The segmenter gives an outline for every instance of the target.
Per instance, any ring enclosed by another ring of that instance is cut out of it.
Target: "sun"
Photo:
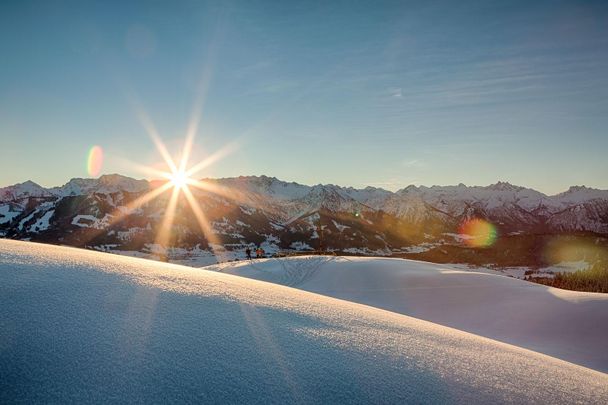
[[[172,156],[161,139],[151,119],[142,108],[137,108],[137,115],[143,126],[165,163],[165,170],[159,169],[157,165],[152,167],[139,164],[128,159],[124,161],[131,167],[151,177],[165,181],[157,183],[146,193],[131,201],[125,206],[117,207],[110,216],[109,227],[135,212],[141,207],[158,198],[162,198],[168,202],[162,216],[162,221],[158,228],[153,250],[158,250],[159,257],[164,257],[171,243],[171,236],[175,230],[173,226],[181,199],[180,197],[184,197],[210,248],[219,259],[223,255],[222,250],[216,251],[215,246],[219,246],[221,242],[207,218],[205,211],[205,205],[196,197],[195,193],[210,193],[234,200],[241,199],[239,193],[234,190],[221,187],[209,181],[203,180],[197,180],[196,176],[201,172],[230,153],[238,147],[238,142],[233,141],[225,145],[194,165],[189,164],[195,136],[197,132],[200,119],[200,112],[196,114],[197,108],[193,109],[193,115],[189,123],[181,153],[178,160]],[[184,214],[180,211],[179,215]]]
[[[177,170],[171,174],[169,179],[172,184],[174,188],[181,189],[185,187],[187,187],[187,185],[191,179],[189,178],[187,173],[183,170]]]
[[[208,182],[200,180],[196,180],[194,176],[199,172],[220,159],[229,152],[228,148],[221,149],[193,166],[189,165],[188,159],[191,153],[193,135],[189,134],[186,139],[180,159],[176,160],[170,155],[166,147],[155,132],[151,131],[150,135],[154,142],[156,147],[166,164],[167,169],[165,170],[135,164],[134,167],[150,175],[158,176],[166,181],[153,189],[113,213],[111,223],[115,223],[142,206],[164,194],[169,193],[169,197],[155,241],[155,252],[163,258],[170,244],[171,236],[174,230],[173,226],[180,196],[184,196],[202,232],[215,253],[213,246],[219,245],[219,241],[206,216],[200,203],[193,194],[193,189],[225,196],[230,198],[232,195]]]

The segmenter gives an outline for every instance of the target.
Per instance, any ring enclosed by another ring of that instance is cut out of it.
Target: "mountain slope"
[[[406,254],[426,251],[442,245],[466,246],[458,234],[463,223],[472,219],[480,219],[492,223],[501,239],[516,235],[584,235],[603,238],[600,242],[608,245],[608,192],[578,186],[555,196],[548,196],[533,190],[501,182],[487,187],[447,186],[419,187],[411,186],[395,192],[374,188],[357,189],[330,185],[309,186],[285,182],[266,176],[202,180],[209,186],[207,191],[193,190],[195,201],[208,218],[213,234],[210,238],[205,236],[184,198],[178,200],[176,222],[170,240],[158,247],[156,237],[161,227],[169,197],[170,190],[132,212],[123,219],[117,219],[129,204],[158,187],[160,183],[132,179],[118,175],[104,175],[97,179],[72,179],[65,186],[45,189],[31,182],[0,189],[0,235],[5,237],[119,251],[158,252],[170,247],[211,252],[226,251],[226,257],[239,257],[233,251],[242,251],[248,245],[261,246],[269,253],[285,250],[327,250],[341,252],[380,255]],[[538,249],[535,259],[526,265],[551,265],[556,263],[543,263],[543,253]],[[431,257],[441,256],[443,251],[434,251]],[[498,263],[498,258],[492,257],[488,263]]]
[[[225,263],[204,268],[295,287],[307,291],[368,305],[411,316],[523,347],[605,372],[608,368],[608,295],[560,290],[526,282],[488,271],[483,272],[466,270],[461,267],[398,259],[319,256],[298,257]]]
[[[407,402],[476,403],[507,402],[524,403],[605,403],[608,399],[608,375],[519,348],[397,314],[258,281],[177,266],[68,248],[5,240],[0,243],[0,402],[246,402],[273,403],[297,402],[402,403]]]

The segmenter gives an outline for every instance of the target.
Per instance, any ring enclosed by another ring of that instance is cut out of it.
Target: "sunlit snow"
[[[83,250],[7,240],[1,240],[0,251],[0,402],[35,402],[56,403],[77,402],[137,402],[292,403],[296,402],[349,403],[494,403],[499,402],[604,403],[608,402],[608,375],[519,348],[402,315],[255,280],[174,265]]]
[[[437,323],[524,347],[606,372],[608,368],[608,295],[560,290],[511,278],[489,270],[472,271],[461,265],[443,265],[410,260],[360,257],[305,256],[291,258],[258,260],[251,262],[230,262],[206,268],[296,287],[308,291],[377,307]]]

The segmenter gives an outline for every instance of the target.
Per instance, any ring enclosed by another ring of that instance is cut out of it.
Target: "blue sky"
[[[0,3],[0,186],[30,179],[47,186],[63,184],[72,177],[87,177],[86,156],[92,145],[101,145],[106,154],[102,173],[118,172],[135,177],[146,177],[123,162],[128,160],[147,165],[162,161],[137,116],[137,106],[146,110],[169,148],[177,153],[198,100],[203,99],[193,161],[232,143],[238,148],[199,175],[215,177],[262,174],[307,184],[330,183],[360,187],[372,185],[394,190],[411,184],[451,184],[486,185],[501,180],[555,194],[575,184],[608,189],[608,3],[599,1],[352,2],[174,1],[121,2],[5,1]]]

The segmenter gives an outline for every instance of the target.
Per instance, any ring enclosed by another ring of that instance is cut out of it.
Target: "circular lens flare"
[[[97,177],[101,172],[102,167],[103,163],[103,150],[100,146],[96,145],[90,149],[88,154],[87,165],[87,171],[90,177]]]
[[[483,219],[475,218],[466,221],[462,223],[459,229],[459,234],[468,246],[479,248],[477,247],[488,247],[494,244],[498,235],[496,227],[491,223]]]

